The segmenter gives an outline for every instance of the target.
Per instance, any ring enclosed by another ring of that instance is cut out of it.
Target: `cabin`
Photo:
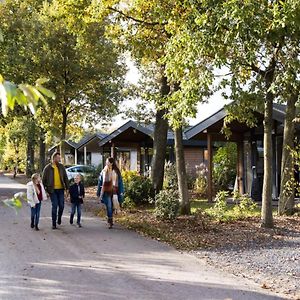
[[[186,138],[190,140],[207,141],[207,149],[208,157],[207,161],[208,171],[208,197],[211,201],[213,197],[213,184],[212,180],[213,160],[213,151],[214,143],[222,141],[235,142],[237,146],[238,155],[236,168],[237,172],[237,187],[240,193],[248,193],[255,201],[261,201],[262,196],[263,174],[264,170],[263,151],[263,116],[260,112],[255,113],[257,120],[257,125],[253,128],[248,127],[247,125],[238,121],[234,121],[228,125],[232,134],[228,139],[222,131],[224,119],[227,115],[227,111],[224,107],[196,125],[185,131]],[[274,104],[273,109],[273,129],[272,133],[273,155],[272,161],[273,171],[272,183],[273,181],[272,195],[273,199],[278,199],[280,188],[281,160],[283,141],[283,135],[285,112],[285,105]]]

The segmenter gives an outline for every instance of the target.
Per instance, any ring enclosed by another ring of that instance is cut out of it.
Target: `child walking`
[[[74,179],[74,184],[70,186],[69,190],[71,203],[72,206],[71,211],[70,220],[70,224],[73,224],[73,221],[76,210],[77,210],[77,225],[78,227],[82,227],[81,222],[81,208],[85,194],[85,191],[83,183],[81,181],[81,175],[77,174]]]
[[[39,230],[38,224],[39,224],[40,211],[41,207],[41,203],[43,200],[47,200],[47,196],[41,179],[40,174],[36,173],[32,175],[31,180],[27,185],[27,198],[28,202],[31,207],[31,228],[35,228],[35,230]]]

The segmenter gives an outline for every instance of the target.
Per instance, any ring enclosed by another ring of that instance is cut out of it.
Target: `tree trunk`
[[[35,140],[35,136],[36,128],[34,120],[30,120],[28,123],[27,140],[27,153],[26,158],[27,156],[26,167],[26,176],[29,177],[34,173],[34,160]]]
[[[156,118],[154,134],[153,149],[153,155],[151,173],[152,183],[156,194],[161,190],[163,186],[164,174],[164,169],[166,153],[167,145],[168,121],[164,117],[166,110],[157,110],[156,114]],[[162,98],[169,94],[170,88],[167,82],[167,78],[163,76],[161,80],[161,96]]]
[[[285,214],[290,215],[294,213],[294,207],[295,203],[294,194],[295,190],[293,178],[294,178],[294,166],[292,154],[291,152],[294,147],[294,130],[295,126],[293,121],[296,115],[296,103],[298,98],[298,94],[293,94],[287,101],[286,113],[284,125],[283,146],[282,152],[281,171],[281,179],[280,194],[278,206],[278,214],[281,215]]]
[[[176,170],[178,181],[178,188],[180,200],[180,206],[181,214],[189,214],[191,213],[190,209],[190,205],[188,191],[187,177],[185,160],[184,155],[183,141],[182,132],[182,127],[181,127],[177,129],[176,128],[174,133],[175,137],[175,146],[176,166]]]
[[[262,222],[261,227],[272,228],[273,226],[272,203],[272,131],[273,119],[272,115],[273,111],[273,103],[274,95],[269,89],[273,80],[274,71],[269,71],[266,75],[266,89],[267,91],[264,106],[264,161],[264,173],[263,182],[262,203],[261,220]]]
[[[67,117],[67,112],[65,107],[62,111],[62,118],[63,116],[62,124],[61,133],[60,150],[61,160],[64,165],[65,163],[65,147],[66,135]]]
[[[39,171],[42,172],[46,164],[46,154],[45,137],[45,133],[42,128],[40,132],[39,143]]]

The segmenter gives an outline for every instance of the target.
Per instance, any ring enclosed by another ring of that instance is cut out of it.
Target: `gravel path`
[[[264,288],[273,290],[277,292],[286,294],[293,299],[300,299],[300,233],[293,233],[284,239],[272,241],[259,246],[255,243],[249,243],[246,247],[234,246],[221,248],[217,250],[202,250],[195,252],[196,256],[203,259],[209,264],[236,275],[242,277],[254,280],[257,283]]]

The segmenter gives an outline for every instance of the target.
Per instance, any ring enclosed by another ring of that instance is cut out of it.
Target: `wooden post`
[[[244,194],[244,180],[243,175],[244,177],[243,157],[243,143],[239,141],[238,143],[237,141],[237,174],[238,186],[238,190],[240,194]]]
[[[212,138],[211,134],[207,133],[207,141],[208,159],[208,179],[207,177],[208,183],[208,202],[212,202],[213,194],[213,188],[212,175],[213,161],[212,144]]]
[[[78,163],[77,164],[78,158],[77,153],[77,149],[75,149],[75,153],[74,164],[77,165]]]
[[[84,165],[88,164],[87,163],[87,156],[86,145],[84,148]]]
[[[113,142],[111,145],[111,157],[115,158],[113,157],[115,157],[115,145]]]

